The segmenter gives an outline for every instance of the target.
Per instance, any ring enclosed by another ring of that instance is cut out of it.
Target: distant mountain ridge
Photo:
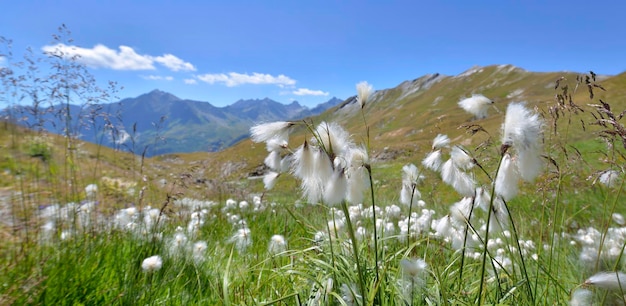
[[[172,94],[157,89],[133,98],[126,98],[114,103],[97,105],[98,109],[109,114],[112,119],[114,114],[119,114],[115,124],[116,132],[106,131],[97,131],[97,127],[111,126],[104,118],[98,117],[86,126],[78,118],[85,119],[85,115],[95,112],[96,106],[81,107],[71,104],[70,109],[73,119],[72,126],[76,127],[77,133],[82,140],[99,143],[111,147],[123,149],[139,154],[145,150],[147,156],[181,152],[218,151],[230,146],[239,141],[248,137],[250,127],[255,123],[282,120],[295,120],[316,115],[344,101],[334,97],[328,101],[310,109],[294,101],[287,105],[267,98],[259,99],[239,100],[232,104],[224,107],[217,107],[207,102],[179,98]],[[64,126],[52,110],[43,110],[43,128],[51,132],[62,134],[58,127]],[[32,126],[38,121],[26,107],[21,107],[16,111],[21,114],[25,125]]]

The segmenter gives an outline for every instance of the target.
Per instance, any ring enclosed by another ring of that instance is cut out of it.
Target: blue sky
[[[0,35],[12,39],[15,58],[28,46],[39,52],[58,45],[51,40],[58,26],[64,23],[72,32],[73,43],[66,46],[68,52],[77,52],[99,82],[115,81],[124,86],[119,97],[134,97],[157,88],[184,98],[205,101],[217,106],[229,105],[239,99],[270,98],[286,104],[294,100],[311,107],[333,97],[346,98],[356,93],[355,84],[366,80],[377,89],[389,88],[429,73],[456,75],[476,65],[511,64],[533,71],[594,71],[600,74],[617,74],[626,71],[626,27],[623,22],[626,11],[626,2],[558,1],[243,1],[115,1],[5,1],[0,12]],[[6,65],[8,59],[0,59],[0,65]]]

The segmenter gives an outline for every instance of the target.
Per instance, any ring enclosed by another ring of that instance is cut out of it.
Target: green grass
[[[561,305],[569,303],[571,291],[579,288],[590,275],[602,270],[625,270],[621,256],[606,256],[594,261],[581,260],[582,245],[577,232],[595,228],[599,234],[591,238],[598,243],[618,227],[610,215],[624,212],[624,184],[610,188],[596,181],[600,171],[610,168],[620,171],[624,181],[623,150],[617,141],[611,151],[597,138],[600,127],[590,125],[592,108],[585,106],[586,113],[575,114],[564,108],[554,127],[552,90],[545,88],[558,74],[534,74],[518,71],[503,75],[496,67],[488,67],[464,80],[446,78],[431,89],[402,97],[398,88],[390,89],[365,109],[372,139],[372,157],[385,151],[398,153],[394,158],[371,162],[374,199],[368,193],[360,210],[370,209],[373,201],[382,209],[376,217],[399,225],[398,221],[384,212],[385,207],[400,205],[403,218],[411,212],[399,202],[402,166],[410,162],[420,166],[436,133],[449,133],[454,144],[462,144],[493,179],[498,171],[501,113],[478,122],[489,134],[468,135],[457,127],[469,119],[456,106],[459,97],[481,87],[486,95],[505,99],[510,92],[526,83],[530,108],[536,106],[546,121],[544,140],[545,169],[534,182],[520,184],[520,194],[507,203],[515,228],[489,233],[491,247],[486,250],[480,241],[486,237],[483,225],[490,215],[477,208],[468,222],[457,225],[468,232],[467,252],[459,251],[459,240],[437,237],[429,226],[416,236],[403,240],[398,231],[387,235],[380,229],[377,241],[356,235],[360,226],[371,236],[374,223],[371,216],[356,214],[351,222],[355,229],[327,230],[340,216],[329,213],[329,207],[304,203],[300,198],[300,183],[289,174],[282,174],[274,190],[264,191],[262,181],[247,179],[267,153],[264,145],[244,141],[217,154],[176,154],[146,159],[77,141],[78,150],[68,149],[64,137],[33,132],[9,123],[0,124],[0,197],[4,199],[0,225],[0,304],[102,305],[157,304],[188,305],[303,305],[319,296],[321,305],[348,305],[350,294],[342,289],[353,288],[366,296],[354,298],[355,304],[404,305]],[[426,205],[411,210],[423,217],[422,209],[433,210],[432,219],[441,219],[451,213],[450,206],[462,199],[453,189],[442,182],[438,173],[424,169],[425,178],[418,186]],[[143,228],[143,212],[134,221],[135,230],[113,225],[121,208],[133,206],[141,212],[149,207],[158,209],[159,226]],[[99,186],[95,204],[85,216],[82,210],[72,209],[64,218],[59,211],[51,217],[42,216],[43,206],[58,204],[62,207],[90,200],[83,188],[92,183]],[[400,266],[402,259],[422,259],[428,264],[416,292],[406,296],[406,288],[411,288]],[[361,116],[340,116],[333,110],[314,120],[340,120],[358,142],[366,140]],[[184,198],[216,202],[202,210],[202,224],[194,235],[186,231],[194,211],[175,203]],[[592,290],[597,304],[620,303],[619,294],[584,284]],[[250,231],[251,246],[240,251],[231,237],[244,226],[236,220],[243,220]],[[268,252],[270,237],[282,234],[287,242],[286,251],[275,255]],[[155,254],[163,258],[162,268],[153,272],[142,271],[142,260]],[[176,233],[184,233],[189,241],[179,252],[171,252],[171,241]],[[300,128],[290,140],[293,149],[312,136]],[[475,167],[472,172],[480,185],[490,190],[491,183],[487,175]],[[607,80],[605,87],[620,93],[624,74]],[[191,246],[201,240],[208,244],[200,260],[194,259]],[[622,109],[624,101],[607,90],[602,99],[615,99],[614,110]],[[226,207],[228,199],[250,202],[250,208]],[[615,239],[621,243],[610,251],[623,253],[624,241]],[[576,93],[574,101],[588,101],[584,93]],[[317,233],[326,232],[326,240],[314,241]],[[438,96],[443,97],[435,109],[431,104]],[[256,211],[253,196],[262,196]],[[51,232],[41,227],[54,220]],[[518,245],[534,244],[519,252]],[[492,86],[495,77],[503,86]],[[90,224],[80,223],[88,215]]]

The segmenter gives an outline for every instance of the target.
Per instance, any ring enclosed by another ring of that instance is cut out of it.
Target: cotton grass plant
[[[17,192],[11,195],[10,226],[3,226],[0,304],[57,304],[70,302],[84,304],[313,305],[564,304],[623,304],[625,226],[621,193],[624,188],[624,140],[623,113],[590,96],[590,105],[577,106],[574,102],[581,97],[570,88],[600,90],[592,76],[579,78],[565,93],[566,80],[557,81],[555,101],[541,104],[513,102],[507,106],[501,129],[474,136],[459,136],[456,132],[434,129],[432,143],[417,148],[411,156],[386,166],[376,161],[370,135],[369,113],[384,96],[365,81],[356,85],[357,99],[343,108],[362,118],[364,134],[360,139],[346,129],[343,122],[329,120],[262,123],[250,129],[252,140],[265,145],[263,192],[242,183],[236,191],[216,200],[188,186],[187,175],[156,176],[137,162],[116,161],[133,170],[126,179],[99,177],[108,162],[86,163],[79,141],[61,139],[63,151],[58,151],[55,138],[42,133],[22,132],[16,125],[3,124],[0,139],[7,139],[11,157],[0,161],[12,173],[20,173]],[[596,161],[575,152],[581,143],[570,144],[580,118],[601,138],[606,148]],[[474,126],[491,119],[485,109],[492,104],[473,96]],[[487,136],[482,148],[473,147],[470,137]],[[9,75],[3,75],[3,86],[10,84]],[[58,164],[58,156],[74,164]],[[21,139],[35,145],[22,147]],[[6,92],[22,90],[7,86]]]

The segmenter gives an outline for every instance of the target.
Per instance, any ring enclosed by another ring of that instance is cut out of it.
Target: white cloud
[[[4,67],[5,65],[6,58],[2,56],[0,56],[0,67]]]
[[[197,81],[194,79],[184,79],[184,83],[187,84],[194,85],[192,84],[197,84]]]
[[[298,88],[297,90],[293,91],[292,90],[292,94],[300,96],[308,95],[317,96],[328,96],[329,94],[329,92],[325,92],[320,90],[312,90],[305,88]]]
[[[118,51],[101,44],[96,45],[92,48],[85,48],[74,46],[70,46],[64,44],[48,45],[41,48],[46,53],[56,54],[68,58],[76,56],[76,61],[92,68],[104,68],[116,70],[155,70],[154,62],[158,63],[173,71],[195,71],[195,67],[190,63],[183,60],[171,54],[165,54],[161,56],[156,56],[138,54],[133,48],[126,46],[120,45]]]
[[[229,87],[239,86],[245,84],[253,84],[262,85],[271,84],[281,86],[291,86],[295,85],[296,81],[282,74],[275,76],[268,74],[255,73],[251,74],[244,74],[233,72],[226,74],[206,74],[197,76],[198,79],[209,84],[222,83]]]
[[[178,70],[187,71],[196,71],[196,69],[190,62],[185,62],[181,59],[171,54],[166,54],[162,56],[154,57],[154,61],[155,61],[163,65],[173,71],[180,71]]]
[[[107,68],[115,70],[154,70],[153,61],[150,56],[140,55],[135,52],[131,47],[125,46],[119,46],[119,51],[111,49],[103,45],[99,44],[90,49],[73,46],[69,46],[61,44],[50,46],[43,46],[43,51],[47,53],[57,54],[66,57],[78,56],[77,61],[90,67],[97,68]]]
[[[149,75],[147,76],[143,76],[141,77],[147,80],[159,80],[172,81],[174,78],[171,76],[163,76],[153,75]]]

